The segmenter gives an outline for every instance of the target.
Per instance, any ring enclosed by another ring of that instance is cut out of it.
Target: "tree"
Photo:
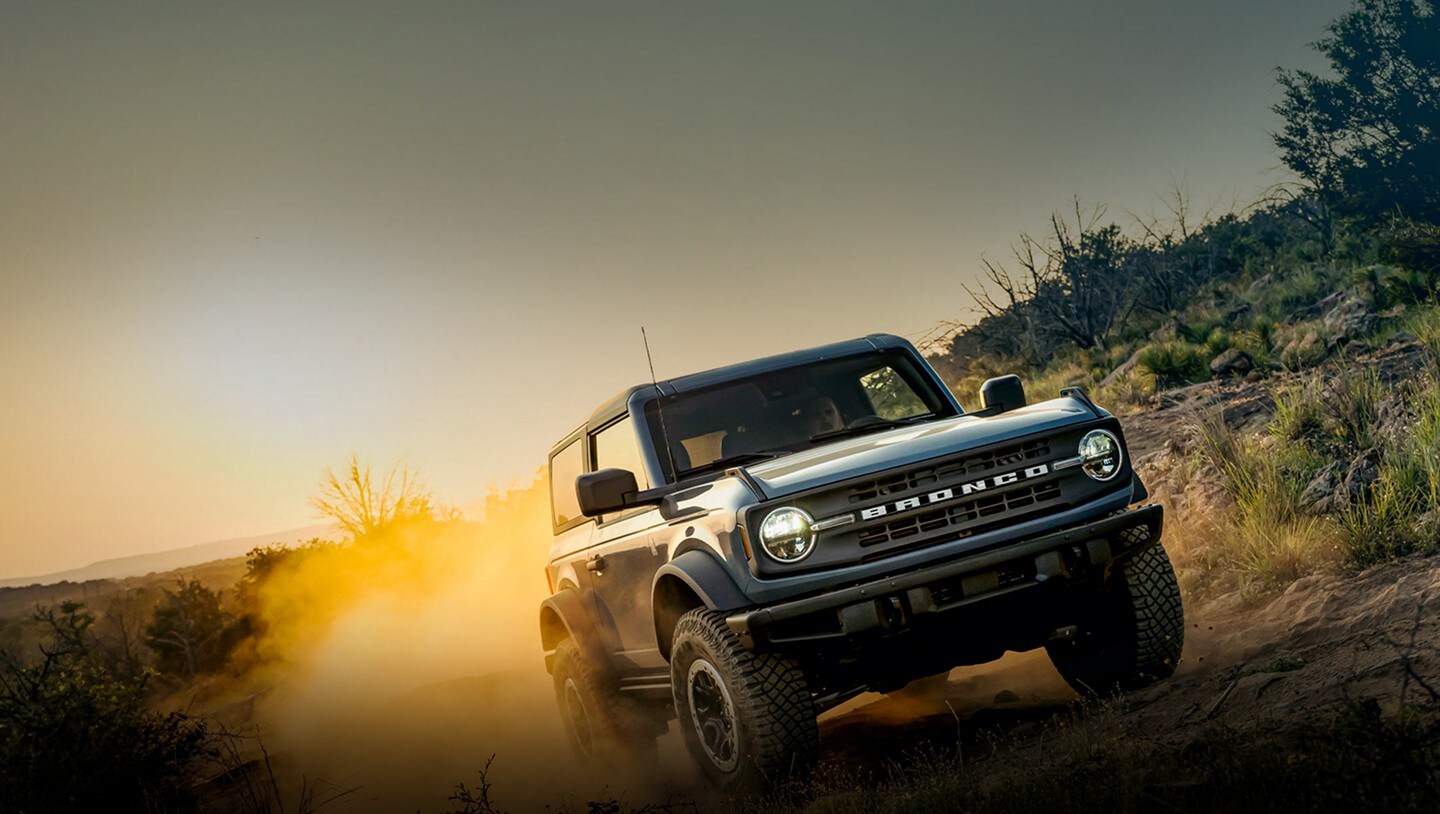
[[[1127,313],[1128,295],[1135,272],[1135,249],[1115,224],[1099,226],[1106,210],[1099,206],[1086,210],[1077,198],[1074,203],[1074,224],[1054,213],[1049,237],[1043,242],[1023,233],[1014,254],[1019,270],[1015,272],[986,260],[984,272],[987,282],[976,291],[967,290],[988,317],[998,317],[1003,314],[1025,315],[1028,329],[1072,343],[1082,349],[1103,347],[1106,334]]]
[[[1313,46],[1328,58],[1334,77],[1329,78],[1301,70],[1278,70],[1285,97],[1273,109],[1285,120],[1282,131],[1272,136],[1287,166],[1303,179],[1325,205],[1342,213],[1371,217],[1394,213],[1429,222],[1440,222],[1440,18],[1433,0],[1359,0],[1354,8],[1327,26],[1328,35]]]
[[[196,579],[179,580],[176,590],[166,590],[155,610],[151,623],[146,626],[146,645],[156,653],[156,666],[162,673],[189,678],[204,672],[212,672],[221,668],[237,641],[239,632],[233,617],[223,609],[219,592],[208,589]]]
[[[353,539],[359,539],[399,521],[433,518],[435,509],[432,498],[414,471],[397,463],[382,477],[378,478],[373,475],[369,464],[361,464],[357,455],[352,455],[344,472],[340,476],[328,467],[319,492],[310,502],[323,516],[335,521],[339,528]]]

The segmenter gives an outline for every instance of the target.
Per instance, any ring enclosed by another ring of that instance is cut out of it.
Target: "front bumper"
[[[1071,585],[1107,579],[1114,566],[1160,541],[1164,510],[1152,504],[1075,527],[1031,538],[913,571],[770,606],[745,610],[727,617],[727,623],[748,649],[763,650],[825,645],[857,637],[903,630],[961,609],[1051,584]]]

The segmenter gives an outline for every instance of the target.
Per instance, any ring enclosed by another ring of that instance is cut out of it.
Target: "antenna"
[[[663,414],[663,395],[659,390],[653,366],[653,361],[648,342],[648,336],[643,325],[641,325],[642,339],[645,349],[653,386],[656,392],[656,407],[666,454],[666,458],[670,466],[670,476],[678,481],[678,474]]]

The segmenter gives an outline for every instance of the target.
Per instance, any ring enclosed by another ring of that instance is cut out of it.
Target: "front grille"
[[[904,493],[967,475],[972,475],[1033,460],[1050,454],[1049,439],[1038,439],[910,470],[855,484],[848,491],[849,504],[866,502],[891,495]]]
[[[859,530],[857,538],[861,546],[872,546],[886,543],[902,541],[906,538],[959,525],[971,525],[984,518],[1015,512],[1042,503],[1058,499],[1060,495],[1059,482],[1051,481],[994,494],[988,494],[955,505],[916,514]],[[977,526],[964,530],[961,536],[975,533]]]

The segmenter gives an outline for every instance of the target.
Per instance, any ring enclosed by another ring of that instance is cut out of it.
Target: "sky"
[[[105,559],[316,523],[307,501],[326,469],[357,453],[381,469],[404,459],[444,502],[460,506],[537,472],[550,445],[611,394],[649,377],[639,327],[647,329],[659,378],[879,331],[923,339],[939,323],[973,317],[968,294],[984,257],[1003,261],[1020,232],[1036,233],[1077,194],[1122,222],[1162,210],[1165,190],[1182,183],[1196,209],[1243,207],[1286,176],[1273,147],[1276,66],[1323,68],[1308,46],[1349,3],[1328,0],[909,2],[28,3],[0,0],[0,578],[41,574]]]

